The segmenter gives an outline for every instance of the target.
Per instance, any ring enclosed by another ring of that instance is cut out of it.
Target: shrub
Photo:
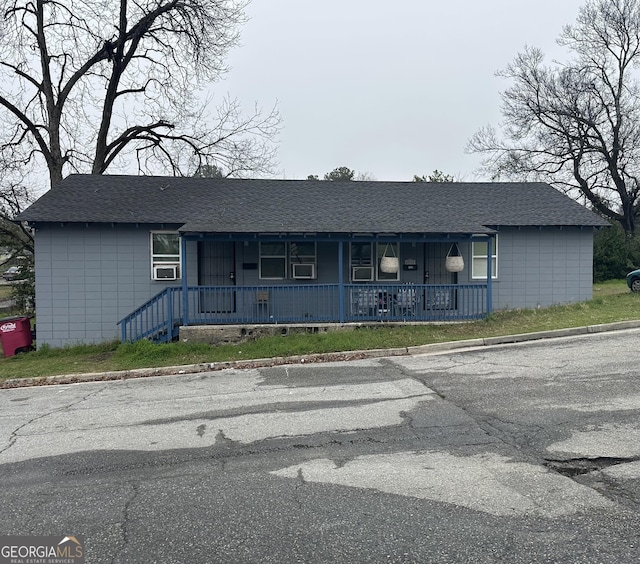
[[[21,274],[12,287],[12,296],[15,301],[15,306],[18,311],[22,313],[30,313],[34,311],[35,305],[35,275],[33,259],[32,256],[21,261],[20,265],[22,268]]]
[[[596,234],[594,240],[594,281],[598,282],[615,279],[621,279],[630,271],[640,267],[640,235],[627,235],[619,224],[615,223],[611,227],[599,230]]]

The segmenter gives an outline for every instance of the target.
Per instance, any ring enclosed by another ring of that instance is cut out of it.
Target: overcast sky
[[[256,102],[268,109],[277,99],[283,123],[279,153],[279,178],[300,179],[310,174],[321,175],[341,165],[383,180],[411,180],[414,174],[430,174],[435,168],[466,181],[483,180],[475,174],[480,157],[463,153],[468,139],[483,125],[500,123],[500,93],[509,84],[494,73],[506,66],[525,45],[540,47],[550,59],[564,55],[555,42],[564,24],[573,23],[583,0],[394,0],[254,0],[246,12],[251,19],[242,29],[242,46],[234,50],[229,59],[232,69],[223,81],[213,85],[217,98],[226,93],[239,98],[249,109]]]

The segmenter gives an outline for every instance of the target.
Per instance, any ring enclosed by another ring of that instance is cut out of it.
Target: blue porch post
[[[172,341],[174,326],[174,314],[173,293],[173,289],[168,287],[167,296],[167,306],[168,312],[167,321],[167,337],[170,343],[171,339]]]
[[[187,277],[187,257],[186,240],[185,236],[180,237],[181,243],[181,263],[182,285],[183,311],[183,316],[182,325],[187,326],[189,323],[188,290]]]
[[[339,319],[341,324],[343,324],[345,320],[345,309],[344,282],[343,259],[343,253],[344,241],[338,241],[338,274],[339,296]]]
[[[489,236],[487,242],[487,314],[493,313],[492,312],[492,258],[493,236]]]

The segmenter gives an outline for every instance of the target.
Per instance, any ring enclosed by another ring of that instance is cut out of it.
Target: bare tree
[[[366,171],[358,173],[357,173],[355,177],[354,178],[355,181],[366,181],[371,182],[376,181],[376,177],[371,173]]]
[[[33,238],[30,228],[24,225],[11,221],[15,216],[23,211],[33,200],[33,196],[29,190],[19,163],[6,162],[0,161],[0,169],[2,173],[0,195],[0,247],[10,251],[8,257],[2,264],[12,261],[18,255],[25,253],[32,256],[34,251]]]
[[[214,108],[211,99],[201,96],[202,89],[226,73],[225,59],[230,49],[237,44],[239,27],[244,21],[245,0],[5,0],[0,18],[0,225],[0,244],[13,250],[12,255],[33,256],[33,238],[28,228],[10,221],[44,189],[55,186],[69,172],[101,174],[109,170],[154,174],[189,175],[208,166],[225,171],[225,176],[270,173],[274,165],[276,149],[273,140],[279,130],[280,120],[276,107],[266,112],[256,106],[246,115],[237,100],[226,97]],[[33,284],[22,283],[17,288],[32,297]],[[26,269],[32,283],[32,269]]]
[[[89,172],[100,174],[115,168],[121,170],[135,166],[138,172],[190,175],[203,164],[214,164],[235,175],[271,172],[275,151],[272,141],[280,125],[276,108],[266,112],[257,107],[246,116],[236,100],[226,98],[214,112],[210,100],[199,99],[199,88],[225,74],[225,57],[238,40],[238,28],[244,20],[243,0],[11,0],[6,3],[0,30],[0,153],[5,160],[36,168],[45,165],[52,187],[68,172]]]
[[[575,24],[565,26],[558,42],[573,55],[567,62],[545,65],[541,50],[527,47],[500,75],[513,83],[502,95],[502,137],[490,125],[477,132],[469,142],[468,151],[486,154],[482,171],[494,178],[515,178],[547,181],[584,202],[610,220],[619,222],[627,233],[634,233],[639,209],[640,181],[640,93],[636,71],[640,61],[640,0],[588,0],[580,10]]]

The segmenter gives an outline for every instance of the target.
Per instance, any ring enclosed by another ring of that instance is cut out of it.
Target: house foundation
[[[380,321],[370,323],[352,323],[344,324],[334,323],[312,324],[253,324],[231,325],[205,325],[183,326],[179,327],[179,340],[182,342],[203,343],[212,345],[237,344],[268,336],[286,336],[292,334],[310,334],[327,333],[335,331],[351,331],[360,329],[381,327]],[[384,326],[395,325],[406,325],[406,323],[385,323]]]

